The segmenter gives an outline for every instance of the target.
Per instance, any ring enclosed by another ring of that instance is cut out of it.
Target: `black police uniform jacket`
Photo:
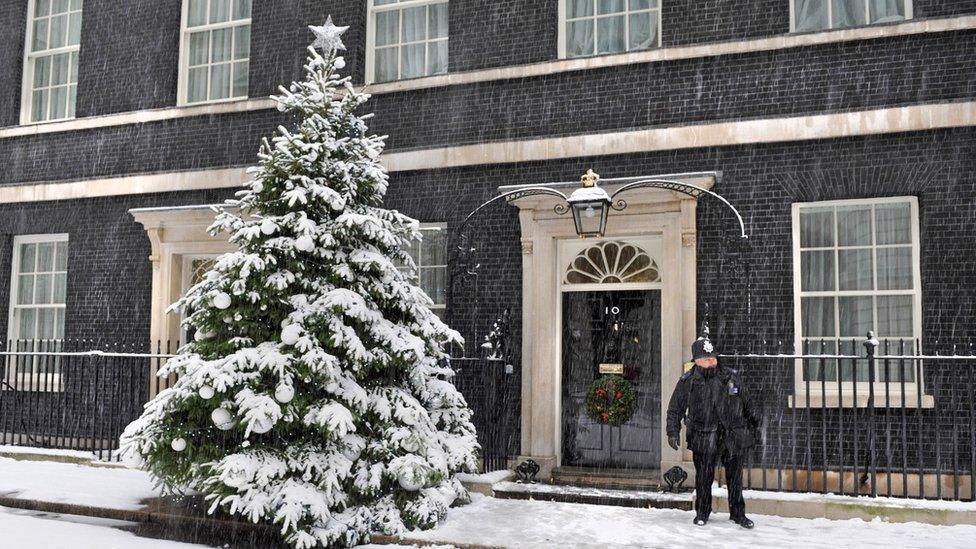
[[[679,436],[682,419],[686,423],[688,448],[694,453],[714,453],[723,449],[720,444],[737,454],[755,445],[757,437],[753,434],[759,425],[759,419],[755,412],[753,404],[743,387],[737,371],[717,365],[714,375],[704,375],[699,367],[696,366],[681,376],[670,400],[667,415],[667,433],[670,438]]]

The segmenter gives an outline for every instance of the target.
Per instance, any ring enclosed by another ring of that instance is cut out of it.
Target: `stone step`
[[[693,493],[674,493],[651,490],[627,490],[548,484],[522,484],[506,481],[493,485],[493,496],[500,499],[516,499],[591,504],[628,507],[691,510],[693,506]]]
[[[656,470],[589,469],[583,468],[561,467],[553,470],[552,477],[552,484],[623,490],[661,491],[663,486],[660,480],[660,472]]]

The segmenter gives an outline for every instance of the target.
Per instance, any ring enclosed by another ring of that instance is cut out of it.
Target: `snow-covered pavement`
[[[751,515],[758,527],[748,532],[729,522],[726,514],[716,514],[704,529],[691,525],[693,513],[673,510],[655,510],[550,502],[494,499],[475,494],[473,504],[450,510],[448,519],[436,530],[411,534],[409,538],[443,544],[477,544],[523,549],[685,548],[715,546],[727,548],[810,548],[883,547],[887,549],[907,547],[950,549],[973,547],[976,525],[938,526],[915,523],[894,524],[880,521],[804,519]],[[150,478],[144,472],[118,468],[97,468],[81,465],[0,458],[0,496],[121,509],[139,509],[141,499],[155,495]],[[121,522],[72,517],[38,518],[37,514],[0,508],[0,549],[158,548],[177,549],[199,546],[141,538],[116,528]],[[946,507],[970,504],[942,503]],[[928,506],[930,502],[904,502]]]
[[[976,534],[976,526],[938,526],[916,523],[893,524],[879,521],[866,522],[857,519],[838,521],[823,519],[814,520],[751,515],[758,525],[750,532],[728,521],[728,514],[716,514],[705,528],[692,525],[693,513],[674,510],[656,510],[534,501],[504,500],[476,495],[471,505],[450,510],[448,519],[439,529],[410,536],[420,539],[511,547],[520,549],[673,548],[721,547],[726,548],[870,548],[972,548]]]
[[[113,527],[124,523],[97,519],[85,519],[80,517],[48,516],[41,518],[35,513],[7,509],[0,507],[0,547],[7,549],[202,549],[206,546],[135,537],[134,534]]]

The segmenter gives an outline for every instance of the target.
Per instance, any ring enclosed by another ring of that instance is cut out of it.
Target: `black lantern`
[[[581,238],[592,237],[602,237],[605,232],[611,200],[607,192],[598,186],[599,175],[588,169],[586,174],[581,177],[582,187],[576,190],[568,197],[567,202],[572,210],[577,233]]]

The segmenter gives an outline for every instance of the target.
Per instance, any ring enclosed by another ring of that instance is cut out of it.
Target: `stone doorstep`
[[[0,507],[10,508],[56,514],[60,514],[109,519],[136,523],[142,525],[150,525],[167,532],[180,532],[186,536],[192,536],[194,532],[205,531],[214,533],[216,537],[229,538],[234,541],[245,539],[262,542],[264,547],[286,547],[278,543],[278,531],[276,527],[236,520],[151,511],[146,509],[134,510],[125,510],[24,499],[0,495]],[[411,545],[417,547],[426,547],[432,545],[441,545],[463,549],[509,549],[504,547],[475,544],[466,544],[448,541],[424,540],[407,537],[400,538],[381,534],[373,534],[369,543],[380,545]]]
[[[619,490],[608,488],[589,488],[585,487],[541,484],[522,485],[511,482],[506,482],[493,485],[494,497],[501,499],[514,499],[602,505],[639,508],[693,510],[692,494],[671,494],[658,491],[649,491]]]

